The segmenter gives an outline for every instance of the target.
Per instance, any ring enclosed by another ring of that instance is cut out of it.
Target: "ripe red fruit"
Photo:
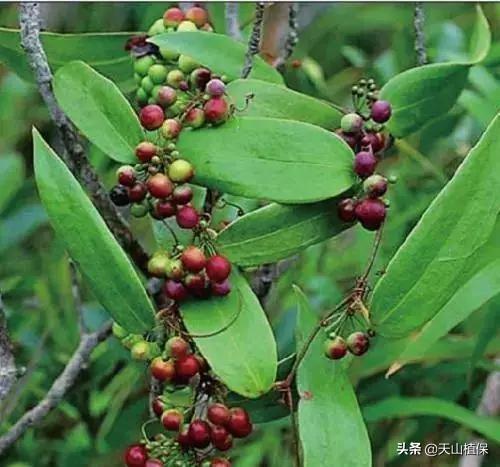
[[[248,414],[245,409],[241,408],[234,408],[230,410],[230,419],[226,426],[229,431],[234,437],[239,438],[243,438],[249,435],[252,431],[253,427]]]
[[[180,282],[172,280],[166,280],[164,287],[164,291],[167,296],[171,299],[177,301],[181,301],[187,298],[188,292],[184,285]]]
[[[198,373],[200,369],[200,366],[198,361],[194,355],[187,355],[177,359],[175,362],[176,379],[180,382],[186,382]]]
[[[210,443],[210,427],[207,422],[197,419],[191,422],[188,429],[188,433],[191,445],[197,448],[203,448],[207,447]]]
[[[368,198],[361,201],[356,205],[355,210],[356,217],[367,230],[375,231],[379,229],[386,217],[386,206],[381,200]]]
[[[340,359],[346,355],[347,351],[347,346],[345,341],[341,336],[337,336],[332,339],[328,339],[325,343],[325,354],[328,358],[336,360],[336,359]]]
[[[164,467],[164,466],[163,462],[158,459],[148,459],[145,464],[145,467]]]
[[[226,451],[232,447],[233,442],[232,437],[226,428],[222,426],[212,426],[211,429],[211,439],[212,443],[218,450],[222,451]]]
[[[207,121],[213,124],[218,124],[223,122],[228,119],[229,111],[229,106],[227,102],[224,97],[213,97],[206,102],[203,109],[205,114],[205,117]]]
[[[190,349],[188,342],[180,336],[174,336],[167,341],[166,345],[166,349],[169,354],[170,355],[175,358],[181,358],[185,356],[189,353]]]
[[[149,162],[152,158],[157,155],[158,149],[156,145],[152,143],[147,141],[143,141],[136,146],[135,153],[137,158],[143,163]]]
[[[222,282],[219,283],[215,282],[211,282],[210,287],[211,287],[211,291],[214,296],[224,296],[228,295],[231,291],[231,286],[230,281],[227,279]]]
[[[180,185],[175,187],[172,196],[172,201],[177,204],[182,205],[188,204],[192,200],[193,196],[193,191],[190,186],[186,185]]]
[[[371,113],[371,117],[375,122],[379,123],[383,123],[387,122],[390,118],[392,113],[392,109],[390,103],[386,101],[382,100],[377,100],[372,104]]]
[[[164,361],[161,357],[157,357],[153,359],[150,365],[150,369],[152,376],[162,382],[167,381],[172,381],[175,376],[175,369],[174,365],[172,361]]]
[[[184,124],[189,127],[196,128],[200,128],[204,124],[205,120],[205,115],[202,109],[196,107],[189,110],[186,115],[184,120]]]
[[[362,146],[365,147],[371,146],[373,153],[377,153],[383,149],[385,145],[385,139],[383,133],[377,133],[369,132],[362,138],[361,143]]]
[[[347,346],[349,351],[353,354],[357,356],[363,355],[367,351],[369,347],[369,338],[365,333],[361,332],[355,332],[348,336],[347,341]]]
[[[365,151],[361,151],[356,154],[354,161],[354,170],[356,174],[362,178],[365,178],[373,174],[375,170],[378,161],[372,152]]]
[[[228,459],[224,458],[213,458],[210,462],[210,467],[231,467],[232,465],[230,461]]]
[[[177,211],[176,218],[177,224],[182,228],[187,229],[191,229],[197,226],[199,222],[199,216],[196,210],[191,206],[187,205],[182,207]]]
[[[206,86],[205,91],[208,94],[213,97],[218,97],[222,96],[225,92],[225,85],[223,81],[219,79],[215,78],[209,81]]]
[[[386,178],[378,174],[374,174],[369,177],[365,180],[363,184],[363,188],[367,195],[372,198],[376,198],[384,195],[387,190],[388,182]]]
[[[224,425],[229,422],[231,414],[228,408],[224,404],[218,403],[214,403],[209,406],[207,410],[207,417],[210,422],[216,425]]]
[[[181,260],[183,264],[186,269],[192,272],[198,272],[205,268],[207,261],[206,257],[202,250],[195,246],[188,246],[183,252],[181,256]]]
[[[118,182],[122,185],[130,187],[134,184],[136,179],[136,175],[135,171],[133,167],[129,165],[126,165],[121,167],[117,170],[117,174]]]
[[[160,198],[165,198],[169,196],[173,191],[174,186],[170,179],[166,176],[162,174],[158,173],[149,178],[147,182],[147,187],[149,192],[153,197]]]
[[[177,209],[176,205],[172,202],[167,200],[160,200],[155,204],[154,209],[154,213],[156,218],[162,219],[170,217],[175,215]]]
[[[206,84],[210,81],[211,77],[211,71],[205,68],[197,68],[191,72],[190,79],[191,83],[199,89],[204,90],[206,86]]]
[[[355,209],[356,204],[353,198],[347,198],[342,200],[338,203],[337,210],[338,216],[342,221],[347,222],[353,222],[356,220]]]
[[[125,453],[124,459],[127,467],[144,467],[145,463],[148,458],[148,454],[146,449],[144,445],[139,444],[135,444],[128,447]]]
[[[150,104],[142,108],[139,115],[139,118],[142,126],[148,130],[155,130],[161,127],[164,121],[164,113],[162,108],[158,105],[154,104]]]
[[[169,409],[164,412],[161,417],[161,422],[166,430],[173,431],[179,431],[183,423],[184,418],[182,413],[176,409]]]
[[[179,8],[173,7],[166,10],[163,16],[163,21],[165,26],[170,27],[174,27],[181,23],[185,18],[184,12]]]
[[[147,191],[145,184],[141,182],[137,182],[132,186],[128,189],[128,194],[130,201],[135,202],[137,202],[136,203],[141,201],[145,198]]]
[[[208,276],[212,281],[217,282],[222,282],[228,278],[231,272],[231,263],[224,256],[220,255],[216,255],[209,258],[206,265],[206,272]]]
[[[175,103],[177,96],[177,91],[173,88],[169,86],[163,86],[158,90],[156,100],[158,104],[164,107],[167,107]]]
[[[166,404],[158,397],[154,399],[152,403],[152,409],[155,414],[159,417],[161,417],[161,416],[165,410]]]
[[[188,428],[186,427],[179,433],[177,437],[177,441],[180,445],[182,448],[187,449],[192,446],[191,445],[191,441],[189,437],[189,435]]]
[[[194,6],[188,9],[185,16],[187,20],[191,21],[199,27],[203,26],[208,20],[208,14],[203,8]]]

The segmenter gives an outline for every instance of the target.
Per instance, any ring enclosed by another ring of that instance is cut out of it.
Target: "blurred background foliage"
[[[42,397],[69,358],[78,340],[68,258],[52,232],[34,186],[30,130],[34,124],[57,149],[53,127],[36,89],[0,64],[0,283],[17,363],[26,369],[0,413],[2,431]],[[60,405],[35,430],[29,430],[0,463],[6,466],[118,466],[124,446],[140,438],[140,426],[147,418],[147,381],[145,365],[131,362],[128,354],[115,339],[109,339],[94,352],[91,365],[82,373],[77,384]],[[415,65],[413,46],[413,11],[411,3],[300,4],[300,41],[292,58],[301,59],[301,67],[285,66],[286,83],[296,90],[348,106],[351,85],[361,77],[374,77],[380,85],[399,72]],[[493,33],[494,44],[484,64],[471,69],[468,85],[451,112],[392,148],[380,171],[399,178],[390,191],[390,213],[376,270],[382,270],[424,211],[449,178],[500,107],[500,3],[483,5]],[[383,375],[390,363],[375,343],[373,351],[350,368],[362,408],[391,396],[434,396],[476,410],[488,372],[498,370],[492,357],[500,351],[500,338],[493,323],[498,323],[500,299],[496,298],[477,311],[429,350],[425,357],[386,380]],[[281,359],[292,353],[296,304],[291,285],[298,283],[307,294],[318,313],[336,303],[362,269],[371,248],[372,235],[356,227],[331,240],[304,251],[278,281],[267,302],[267,310],[278,337]],[[143,31],[168,8],[168,3],[67,3],[43,4],[47,30],[66,33],[79,32]],[[396,455],[397,442],[467,442],[473,434],[469,429],[446,419],[429,416],[368,423],[375,465],[423,465],[422,457],[411,458]],[[425,4],[427,49],[431,63],[464,57],[476,14],[472,3]],[[266,466],[275,467],[291,466],[288,418],[261,424],[248,442],[240,443],[234,455],[236,467]],[[89,147],[90,158],[109,187],[116,167],[97,148]],[[107,316],[88,291],[84,290],[86,321],[96,328]],[[17,27],[17,5],[8,3],[0,5],[0,27]],[[217,31],[224,31],[223,4],[208,4]],[[425,465],[456,465],[456,455],[425,459]],[[150,251],[154,247],[152,234],[136,220],[135,230],[144,238]],[[490,443],[490,455],[483,461],[484,466],[498,465],[500,450]],[[241,4],[240,21],[247,25],[251,22],[252,4]],[[226,219],[235,213],[226,211]]]

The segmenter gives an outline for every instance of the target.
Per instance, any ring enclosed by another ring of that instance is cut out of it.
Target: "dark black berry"
[[[128,205],[130,201],[129,199],[128,192],[126,187],[122,185],[115,185],[111,190],[109,195],[112,202],[117,206],[124,206]]]

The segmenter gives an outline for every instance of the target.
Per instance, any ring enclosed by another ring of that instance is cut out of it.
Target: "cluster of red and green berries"
[[[378,99],[376,86],[373,80],[362,80],[353,87],[353,100],[356,111],[344,115],[341,120],[341,128],[336,132],[355,152],[354,164],[353,169],[357,176],[363,181],[359,195],[355,197],[343,199],[338,205],[338,215],[341,220],[349,223],[359,221],[365,229],[374,231],[379,229],[386,218],[387,202],[381,199],[387,191],[388,181],[385,177],[375,173],[376,168],[387,145],[386,136],[383,132],[384,124],[390,119],[392,110],[390,104],[386,101]]]
[[[361,331],[357,331],[350,334],[346,339],[334,332],[330,333],[330,334],[325,342],[324,347],[325,355],[329,358],[335,360],[343,358],[348,352],[356,356],[360,356],[367,352],[370,345],[369,334]]]

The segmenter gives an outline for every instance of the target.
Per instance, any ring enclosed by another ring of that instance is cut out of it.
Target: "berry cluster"
[[[345,222],[352,222],[359,221],[366,230],[379,230],[386,217],[386,203],[381,198],[387,191],[388,180],[384,177],[375,173],[378,162],[387,146],[386,137],[383,132],[384,124],[391,118],[391,106],[387,101],[379,100],[377,96],[377,87],[372,79],[366,80],[362,79],[352,90],[355,112],[345,114],[341,120],[341,128],[336,132],[355,152],[354,171],[363,181],[359,196],[344,199],[338,203],[338,217]]]
[[[366,332],[357,331],[352,333],[345,339],[333,331],[328,337],[324,344],[325,354],[328,358],[336,360],[344,357],[348,351],[355,356],[362,356],[369,348],[369,336]]]

